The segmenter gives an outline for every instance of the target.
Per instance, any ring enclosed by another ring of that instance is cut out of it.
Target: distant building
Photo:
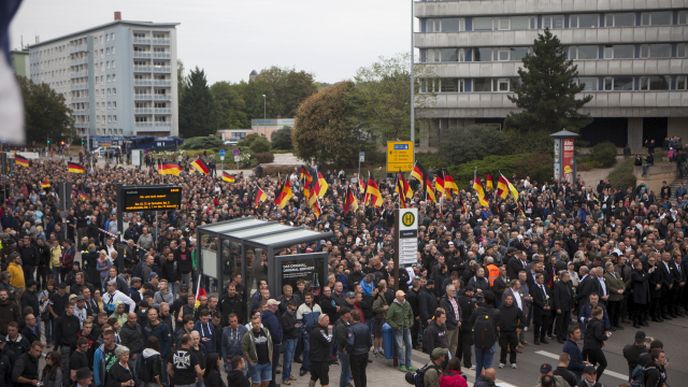
[[[47,84],[57,92],[62,94],[73,113],[77,134],[84,136],[88,133],[92,136],[142,135],[149,136],[178,136],[177,66],[176,23],[159,23],[122,20],[121,13],[116,12],[113,22],[29,46],[30,75],[33,82]]]
[[[249,82],[250,82],[254,81],[258,74],[256,70],[255,69],[251,71],[249,75]]]
[[[30,79],[29,54],[29,50],[11,50],[11,56],[12,66],[14,71],[17,76],[22,76]]]
[[[294,128],[294,118],[278,118],[276,119],[251,119],[251,129],[255,132],[263,135],[269,140],[271,140],[271,137],[274,132],[285,127]]]
[[[242,140],[249,134],[253,133],[253,129],[221,129],[217,131],[220,136],[224,142],[228,141],[233,142],[238,142]]]
[[[442,0],[438,1],[416,1],[414,5],[420,28],[415,34],[415,46],[419,51],[420,85],[417,114],[425,126],[419,132],[421,147],[437,147],[446,132],[473,125],[502,125],[507,114],[517,108],[508,98],[519,80],[517,71],[538,34],[549,28],[566,47],[567,56],[578,66],[579,75],[575,82],[584,86],[583,94],[593,95],[593,99],[581,110],[593,118],[593,123],[581,131],[582,137],[593,143],[609,139],[619,146],[629,145],[634,151],[640,149],[644,139],[655,139],[661,144],[665,136],[678,135],[688,139],[688,5],[687,1],[584,1],[566,0],[532,1],[527,0],[497,1]],[[564,128],[550,128],[555,132]]]

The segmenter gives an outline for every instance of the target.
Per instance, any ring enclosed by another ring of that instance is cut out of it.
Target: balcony
[[[146,93],[135,93],[134,95],[134,99],[137,100],[144,100],[148,101],[152,99],[153,95],[154,94]]]
[[[171,44],[171,40],[166,38],[153,38],[152,40],[152,44],[155,45],[169,45]]]
[[[72,54],[83,52],[86,52],[87,50],[87,45],[85,44],[78,44],[80,45],[76,45],[70,46],[69,53]]]
[[[86,82],[76,82],[74,83],[70,83],[71,90],[81,90],[88,89],[88,83]]]
[[[135,114],[142,114],[146,115],[151,114],[153,113],[153,109],[149,107],[145,107],[147,108],[135,108],[134,111]]]
[[[75,78],[86,77],[88,76],[88,69],[83,69],[85,70],[72,70],[70,74],[71,78]]]
[[[160,115],[168,115],[172,113],[172,110],[169,108],[154,108],[153,113],[153,114]]]
[[[157,73],[170,73],[171,69],[171,67],[169,66],[156,66],[152,67],[152,72]]]
[[[151,79],[134,79],[134,85],[137,86],[152,86],[153,84],[153,80]]]
[[[148,51],[138,51],[134,50],[133,53],[133,57],[136,58],[152,58],[152,52]]]
[[[76,97],[70,98],[70,102],[73,103],[82,103],[89,102],[89,98],[90,99],[87,95],[86,97]]]
[[[545,14],[577,13],[618,12],[633,12],[647,10],[655,10],[677,8],[685,8],[685,2],[680,0],[628,0],[620,1],[604,0],[592,1],[570,0],[547,1],[535,0],[497,1],[455,1],[419,1],[415,3],[415,16],[422,17],[482,15]]]
[[[151,39],[147,37],[134,37],[133,39],[133,43],[138,44],[144,44],[148,45],[151,44]]]
[[[169,59],[170,57],[170,53],[168,52],[153,52],[153,58],[162,59]]]
[[[171,87],[171,80],[153,80],[152,84],[153,86],[166,87]]]
[[[171,95],[155,94],[156,95],[151,95],[153,96],[152,99],[156,101],[171,101],[172,96]]]
[[[139,72],[150,73],[152,68],[151,66],[134,66],[134,72]]]

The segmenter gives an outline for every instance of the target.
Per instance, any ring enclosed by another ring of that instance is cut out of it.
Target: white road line
[[[628,381],[628,375],[623,374],[607,369],[606,369],[603,374],[603,375],[607,375],[612,377],[626,381]],[[557,360],[559,359],[559,355],[546,351],[540,350],[533,352],[536,354],[553,359]]]

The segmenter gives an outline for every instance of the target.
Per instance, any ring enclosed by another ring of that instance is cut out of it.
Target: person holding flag
[[[266,201],[268,197],[266,193],[258,186],[257,185],[257,190],[255,194],[254,203],[254,207],[259,207],[261,203],[265,202]]]
[[[473,188],[477,195],[478,199],[478,201],[481,206],[486,208],[489,207],[489,203],[486,197],[482,184],[480,180],[477,176],[477,169],[474,171]]]
[[[358,201],[356,197],[350,187],[347,187],[347,189],[344,203],[343,207],[344,211],[344,215],[351,211],[355,212],[359,209]]]

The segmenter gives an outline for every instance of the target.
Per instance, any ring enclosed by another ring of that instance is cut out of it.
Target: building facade
[[[251,128],[253,132],[264,135],[268,140],[271,140],[272,134],[277,131],[285,127],[294,128],[294,118],[276,118],[274,119],[251,119]]]
[[[436,147],[443,132],[471,125],[502,125],[507,114],[515,110],[515,105],[507,99],[518,79],[517,71],[538,34],[549,28],[567,48],[568,55],[578,67],[579,77],[576,81],[586,86],[582,93],[594,96],[581,112],[591,114],[594,122],[580,132],[583,137],[593,142],[611,140],[619,146],[629,145],[633,150],[640,150],[644,139],[662,140],[667,136],[677,135],[688,139],[688,0],[461,0],[457,1],[420,1],[415,3],[415,14],[418,19],[419,30],[414,35],[419,57],[416,67],[421,75],[416,115],[423,120],[419,134],[421,148]]]
[[[34,83],[45,83],[64,96],[67,104],[72,110],[77,133],[81,136],[130,136],[134,135],[157,136],[178,136],[178,116],[176,23],[158,23],[121,20],[121,15],[116,11],[114,22],[36,44],[29,47],[29,63],[31,79]]]
[[[11,54],[12,67],[14,71],[17,76],[22,76],[30,79],[29,60],[29,54],[28,50],[22,50],[12,50],[10,54]]]

